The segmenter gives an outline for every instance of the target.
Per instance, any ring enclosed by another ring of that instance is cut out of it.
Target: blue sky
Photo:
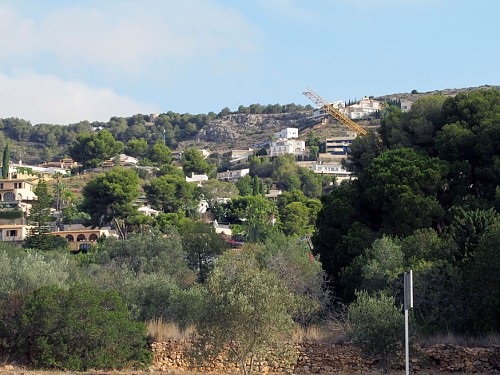
[[[134,114],[172,111],[191,114],[218,112],[225,107],[235,110],[239,105],[287,103],[312,104],[301,93],[309,87],[329,101],[359,98],[365,95],[380,95],[404,92],[500,84],[500,1],[494,0],[102,0],[0,0],[0,117],[20,117],[37,124],[42,122],[65,124],[86,120],[108,121],[111,116],[130,116]]]

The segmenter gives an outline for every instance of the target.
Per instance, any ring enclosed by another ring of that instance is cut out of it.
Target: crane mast
[[[343,114],[331,104],[327,102],[312,90],[308,89],[307,91],[303,92],[303,94],[316,104],[320,108],[321,108],[339,122],[347,127],[352,131],[356,132],[359,135],[367,135],[367,131]]]

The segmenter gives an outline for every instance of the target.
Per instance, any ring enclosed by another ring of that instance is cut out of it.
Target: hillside
[[[261,144],[267,142],[272,134],[279,131],[284,128],[293,127],[301,129],[309,125],[308,112],[301,112],[297,113],[261,114],[232,114],[215,119],[199,131],[194,140],[186,141],[179,144],[180,149],[189,146],[195,146],[201,148],[207,148],[211,150],[217,150],[235,148],[251,148]]]
[[[461,92],[469,92],[480,89],[485,90],[493,88],[500,89],[500,86],[490,85],[482,85],[484,86],[475,87],[461,88],[449,89],[435,90],[426,92],[406,93],[398,93],[386,95],[375,97],[376,100],[386,101],[391,99],[402,100],[409,100],[413,102],[421,98],[426,96],[433,95],[454,96]]]
[[[317,130],[318,121],[308,119],[311,113],[312,105],[305,106],[292,104],[284,105],[267,105],[253,104],[248,107],[241,107],[236,111],[223,110],[218,114],[213,113],[192,115],[188,113],[182,114],[172,112],[162,113],[154,116],[138,114],[125,118],[113,117],[107,122],[96,122],[90,123],[85,121],[75,124],[62,125],[42,124],[33,125],[27,121],[16,118],[0,119],[0,148],[4,147],[8,140],[11,144],[11,160],[16,162],[21,160],[26,164],[37,164],[58,159],[66,155],[67,148],[80,134],[92,132],[98,129],[107,129],[115,139],[127,145],[130,140],[144,138],[149,145],[162,140],[173,150],[190,147],[203,148],[215,151],[231,149],[239,149],[256,148],[270,140],[270,135],[287,127],[298,127],[302,138],[305,139],[307,131],[313,128],[316,136],[323,139],[345,132],[346,128],[333,121]],[[432,95],[454,96],[459,92],[467,92],[477,89],[487,89],[500,87],[486,85],[478,87],[438,90],[420,93],[399,93],[380,96],[374,99],[383,101],[406,100],[413,102],[425,96]],[[377,127],[380,120],[360,121],[363,127]]]

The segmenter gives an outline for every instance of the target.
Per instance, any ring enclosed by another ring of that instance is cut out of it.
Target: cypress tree
[[[9,149],[9,145],[7,142],[7,145],[5,147],[2,160],[2,179],[7,179],[8,177],[9,169],[10,153]]]

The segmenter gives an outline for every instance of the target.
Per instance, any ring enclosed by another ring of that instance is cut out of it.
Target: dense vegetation
[[[499,330],[500,311],[493,301],[498,299],[499,271],[498,245],[494,251],[491,247],[499,240],[500,176],[499,162],[500,134],[500,93],[497,89],[460,94],[448,99],[441,96],[426,97],[416,102],[407,114],[396,109],[383,121],[379,132],[357,139],[353,143],[347,165],[357,178],[322,197],[323,207],[318,217],[315,241],[324,268],[331,277],[335,292],[346,304],[354,300],[356,290],[367,290],[373,293],[383,291],[401,301],[401,275],[404,270],[413,269],[415,282],[415,318],[423,331],[433,333],[450,331],[470,335],[478,335]],[[483,264],[486,258],[490,259],[490,266]],[[492,287],[487,292],[484,285]]]
[[[95,132],[90,124],[79,124],[80,135],[65,129],[65,150],[90,169],[123,150],[138,158],[145,168],[129,169],[115,167],[88,180],[77,197],[69,188],[69,179],[59,179],[49,187],[40,183],[37,193],[40,197],[29,219],[34,226],[23,251],[0,242],[0,350],[18,355],[36,365],[80,369],[94,366],[121,367],[133,361],[144,365],[148,360],[143,351],[144,333],[136,323],[160,318],[183,327],[195,325],[200,336],[194,347],[208,361],[229,345],[234,360],[252,364],[267,348],[288,340],[291,326],[321,323],[344,310],[348,336],[368,354],[379,357],[387,369],[400,340],[403,271],[414,270],[414,309],[412,317],[420,334],[449,332],[477,336],[499,331],[500,207],[500,91],[482,90],[447,98],[440,96],[423,97],[405,114],[396,105],[385,108],[381,128],[353,141],[346,164],[356,178],[335,186],[333,179],[297,166],[292,155],[272,158],[254,156],[236,168],[248,167],[251,172],[236,183],[214,180],[216,171],[230,165],[226,155],[212,155],[207,159],[196,149],[186,149],[181,160],[173,163],[171,149],[178,141],[196,132],[216,114],[194,116],[169,113],[156,117],[154,127],[147,125],[149,117],[137,115],[129,119],[112,119]],[[85,222],[96,226],[113,225],[120,237],[101,239],[88,253],[69,256],[63,245],[53,241],[46,231],[51,205],[59,208],[63,222]],[[101,334],[116,338],[121,360],[115,363],[105,362],[109,352],[95,353],[94,362],[82,362],[77,353],[87,350],[88,339],[75,340],[76,329],[109,346]],[[78,326],[79,314],[60,315],[70,297],[78,301],[87,297],[92,300],[89,329]],[[133,338],[127,341],[116,332],[92,329],[110,310],[120,312],[116,328]],[[23,120],[3,119],[4,133],[29,139],[36,127],[20,126]],[[68,358],[55,351],[52,341],[56,326],[67,327]],[[15,327],[36,327],[38,314],[53,314],[41,337],[27,335]],[[233,238],[221,237],[212,226],[200,218],[232,224]],[[286,109],[282,106],[239,107],[238,113],[277,113]],[[142,197],[160,214],[153,218],[138,213],[137,202]],[[193,173],[211,177],[200,186],[185,181]],[[264,196],[275,188],[283,191],[274,201]],[[202,197],[208,204],[208,212],[200,212],[197,205]],[[116,303],[112,307],[100,303],[105,296]],[[311,136],[308,143],[319,149],[319,142]],[[314,257],[308,244],[311,235],[314,245]],[[286,105],[287,110],[303,110],[298,106]],[[123,343],[135,343],[133,350]],[[26,348],[37,355],[30,357]]]
[[[215,118],[234,113],[266,114],[289,113],[301,112],[312,109],[310,105],[304,106],[291,103],[286,105],[269,105],[253,104],[249,106],[240,105],[237,111],[232,112],[229,108],[224,108],[219,114],[213,113],[192,115],[176,113],[171,111],[154,116],[139,114],[129,117],[113,117],[107,122],[92,122],[84,121],[74,124],[63,125],[47,124],[39,124],[33,125],[28,121],[17,118],[8,118],[0,119],[0,149],[4,147],[9,141],[13,143],[11,150],[11,159],[16,161],[22,160],[26,163],[40,163],[71,155],[71,149],[67,148],[84,133],[86,137],[92,137],[100,130],[107,130],[116,141],[126,144],[133,140],[131,147],[138,141],[142,139],[147,145],[152,146],[157,142],[165,140],[165,144],[174,150],[178,143],[182,141],[193,139],[198,132],[202,128]],[[76,156],[80,150],[73,148]],[[131,155],[135,157],[133,149]]]

